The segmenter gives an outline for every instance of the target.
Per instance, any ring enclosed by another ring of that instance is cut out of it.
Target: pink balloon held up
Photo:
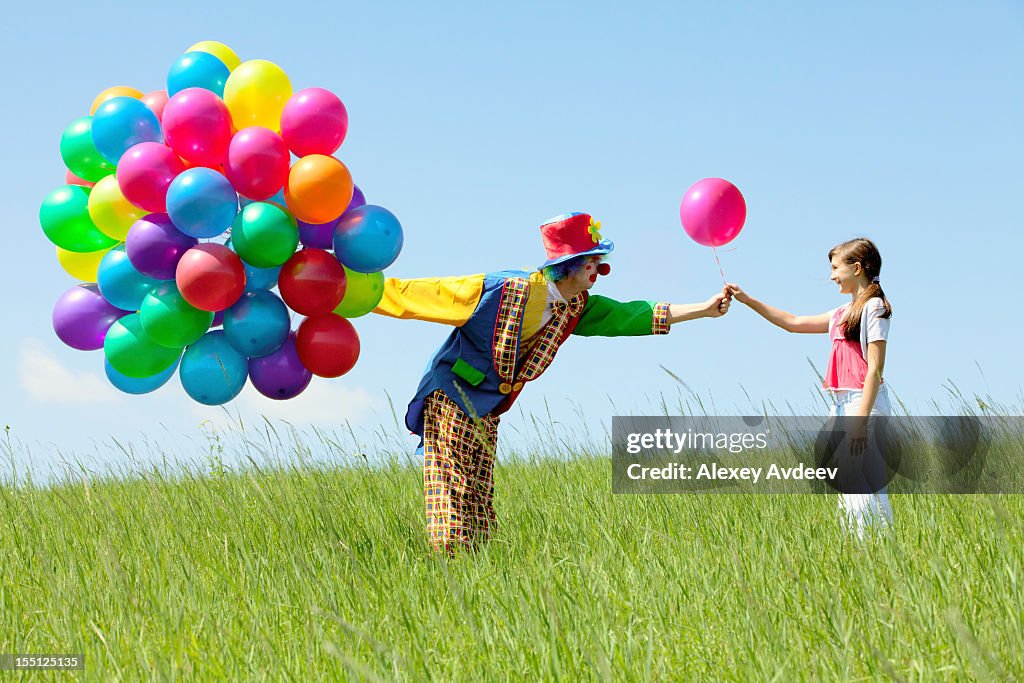
[[[728,181],[720,178],[705,178],[692,185],[685,193],[680,206],[680,218],[683,228],[692,239],[704,246],[717,247],[728,243],[738,235],[744,224],[746,216],[746,207],[744,199],[737,187]]]
[[[281,115],[281,134],[289,149],[297,156],[301,157],[313,154],[331,156],[340,146],[346,137],[348,126],[348,115],[344,104],[333,92],[320,88],[308,88],[295,93],[286,103]]]

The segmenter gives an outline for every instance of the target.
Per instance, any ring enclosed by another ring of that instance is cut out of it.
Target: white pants
[[[878,492],[862,494],[840,494],[839,507],[843,527],[863,539],[867,527],[876,525],[880,528],[888,527],[892,523],[893,515],[887,492],[887,487],[883,486]],[[864,393],[858,390],[841,390],[833,392],[833,404],[829,416],[843,416],[856,415]],[[870,415],[891,415],[891,407],[886,386],[881,384]]]

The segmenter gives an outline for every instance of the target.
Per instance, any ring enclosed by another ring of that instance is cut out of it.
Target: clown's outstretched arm
[[[465,276],[434,277],[410,279],[386,278],[384,282],[384,292],[381,300],[373,312],[390,317],[420,320],[458,326],[463,325],[471,316],[477,307],[483,290],[484,273]]]
[[[707,317],[722,317],[728,310],[731,298],[724,290],[703,302],[690,304],[674,304],[666,302],[644,301],[622,302],[599,295],[588,296],[587,304],[573,333],[582,336],[637,336],[669,333],[672,324]]]

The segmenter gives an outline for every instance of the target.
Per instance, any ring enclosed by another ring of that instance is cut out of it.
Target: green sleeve
[[[655,310],[659,303],[650,301],[621,302],[599,295],[590,295],[573,334],[583,336],[604,336],[608,337],[649,335],[657,333],[655,326]]]

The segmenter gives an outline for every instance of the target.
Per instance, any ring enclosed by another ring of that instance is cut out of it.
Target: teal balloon
[[[173,348],[182,348],[199,340],[210,328],[214,319],[214,313],[198,309],[188,303],[180,293],[174,281],[162,281],[146,295],[139,309],[140,318],[145,331],[152,341],[162,346]]]
[[[224,317],[224,332],[229,343],[243,355],[252,358],[267,356],[276,351],[284,344],[288,337],[290,329],[290,318],[288,308],[278,296],[266,290],[258,290],[243,294],[240,300],[226,311]]]
[[[146,334],[142,327],[139,314],[133,313],[117,320],[109,329],[104,338],[104,355],[115,370],[129,377],[146,378],[162,372],[176,362],[181,355],[181,349],[170,349],[154,343]]]
[[[104,298],[118,308],[129,311],[136,311],[140,309],[144,300],[151,290],[164,282],[147,277],[138,272],[129,260],[123,243],[111,249],[101,260],[97,274],[97,284]]]
[[[60,154],[65,165],[72,173],[89,182],[96,182],[106,176],[115,172],[116,166],[105,158],[96,148],[92,135],[92,116],[84,116],[72,122],[63,132],[60,142]]]
[[[238,215],[233,225],[231,234],[232,248],[244,262],[259,268],[271,268],[283,265],[294,253],[299,241],[298,225],[295,219],[283,207],[267,202],[256,202],[247,205]]]
[[[67,251],[79,253],[87,253],[99,251],[118,243],[116,240],[102,233],[94,223],[88,212],[88,203],[91,189],[76,185],[63,185],[49,193],[40,207],[39,218],[41,226],[47,238],[57,246]]]
[[[182,357],[179,369],[179,375],[183,388],[193,400],[206,405],[220,405],[233,399],[240,393],[248,377],[248,360],[228,343],[223,330],[213,330],[204,335],[200,340],[186,349]]]
[[[139,378],[130,377],[119,372],[111,366],[105,358],[104,363],[106,376],[112,385],[117,389],[125,393],[136,395],[140,395],[152,392],[165,384],[174,374],[179,364],[178,360],[165,370],[155,375]]]

